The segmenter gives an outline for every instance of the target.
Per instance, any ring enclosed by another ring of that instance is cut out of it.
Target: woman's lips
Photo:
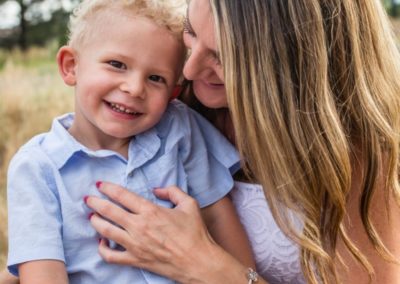
[[[210,88],[217,89],[219,89],[224,88],[224,84],[222,83],[216,83],[204,81],[202,80],[203,81],[198,81],[198,83],[202,84]]]

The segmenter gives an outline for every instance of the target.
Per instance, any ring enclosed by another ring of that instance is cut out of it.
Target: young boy
[[[55,119],[50,132],[36,136],[19,150],[10,165],[8,180],[9,236],[9,252],[8,267],[13,274],[19,274],[22,283],[149,283],[173,283],[173,281],[141,269],[107,264],[102,260],[97,251],[99,237],[89,223],[88,216],[90,212],[84,204],[84,196],[100,194],[95,185],[98,180],[113,182],[124,186],[154,202],[166,206],[173,206],[169,203],[156,199],[152,192],[152,188],[176,185],[196,198],[203,211],[208,228],[214,239],[248,265],[253,266],[250,250],[244,232],[239,230],[240,224],[226,195],[233,186],[230,170],[237,165],[238,159],[236,152],[219,134],[198,115],[178,101],[170,102],[172,91],[180,75],[185,53],[181,39],[183,15],[169,1],[145,0],[128,1],[120,0],[85,0],[71,19],[71,32],[69,45],[60,49],[57,58],[60,73],[65,83],[75,88],[75,112]],[[200,134],[207,133],[207,142]]]

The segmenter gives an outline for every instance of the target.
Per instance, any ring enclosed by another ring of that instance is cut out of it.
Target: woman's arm
[[[101,235],[118,243],[124,247],[127,251],[117,251],[110,249],[103,240],[99,246],[99,253],[105,260],[111,263],[130,265],[146,269],[183,283],[249,283],[246,277],[247,268],[216,244],[209,234],[204,224],[196,201],[176,187],[171,187],[153,191],[158,197],[170,200],[177,206],[173,209],[160,207],[118,186],[103,182],[99,190],[117,203],[131,211],[129,212],[107,200],[95,197],[88,197],[87,202],[88,206],[98,213],[91,218],[91,222],[94,227]],[[101,218],[100,215],[119,225],[122,229]],[[267,283],[260,279],[256,283]]]
[[[64,263],[60,261],[54,260],[39,260],[27,262],[20,264],[18,268],[20,277],[20,283],[22,284],[26,283],[33,284],[68,284],[68,279]]]

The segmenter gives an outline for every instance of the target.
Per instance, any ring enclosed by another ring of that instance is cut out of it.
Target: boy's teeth
[[[137,114],[137,113],[120,105],[114,103],[110,103],[111,107],[115,110],[119,112],[123,112],[129,114]]]

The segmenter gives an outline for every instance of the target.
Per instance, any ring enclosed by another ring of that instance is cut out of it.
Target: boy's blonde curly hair
[[[80,4],[73,12],[70,18],[69,27],[69,45],[75,47],[80,46],[88,41],[92,33],[101,33],[102,31],[96,29],[97,24],[102,20],[113,20],[104,16],[101,12],[110,11],[114,12],[118,15],[125,16],[140,16],[151,20],[170,31],[174,36],[180,40],[182,39],[184,18],[187,5],[185,0],[83,0]]]

